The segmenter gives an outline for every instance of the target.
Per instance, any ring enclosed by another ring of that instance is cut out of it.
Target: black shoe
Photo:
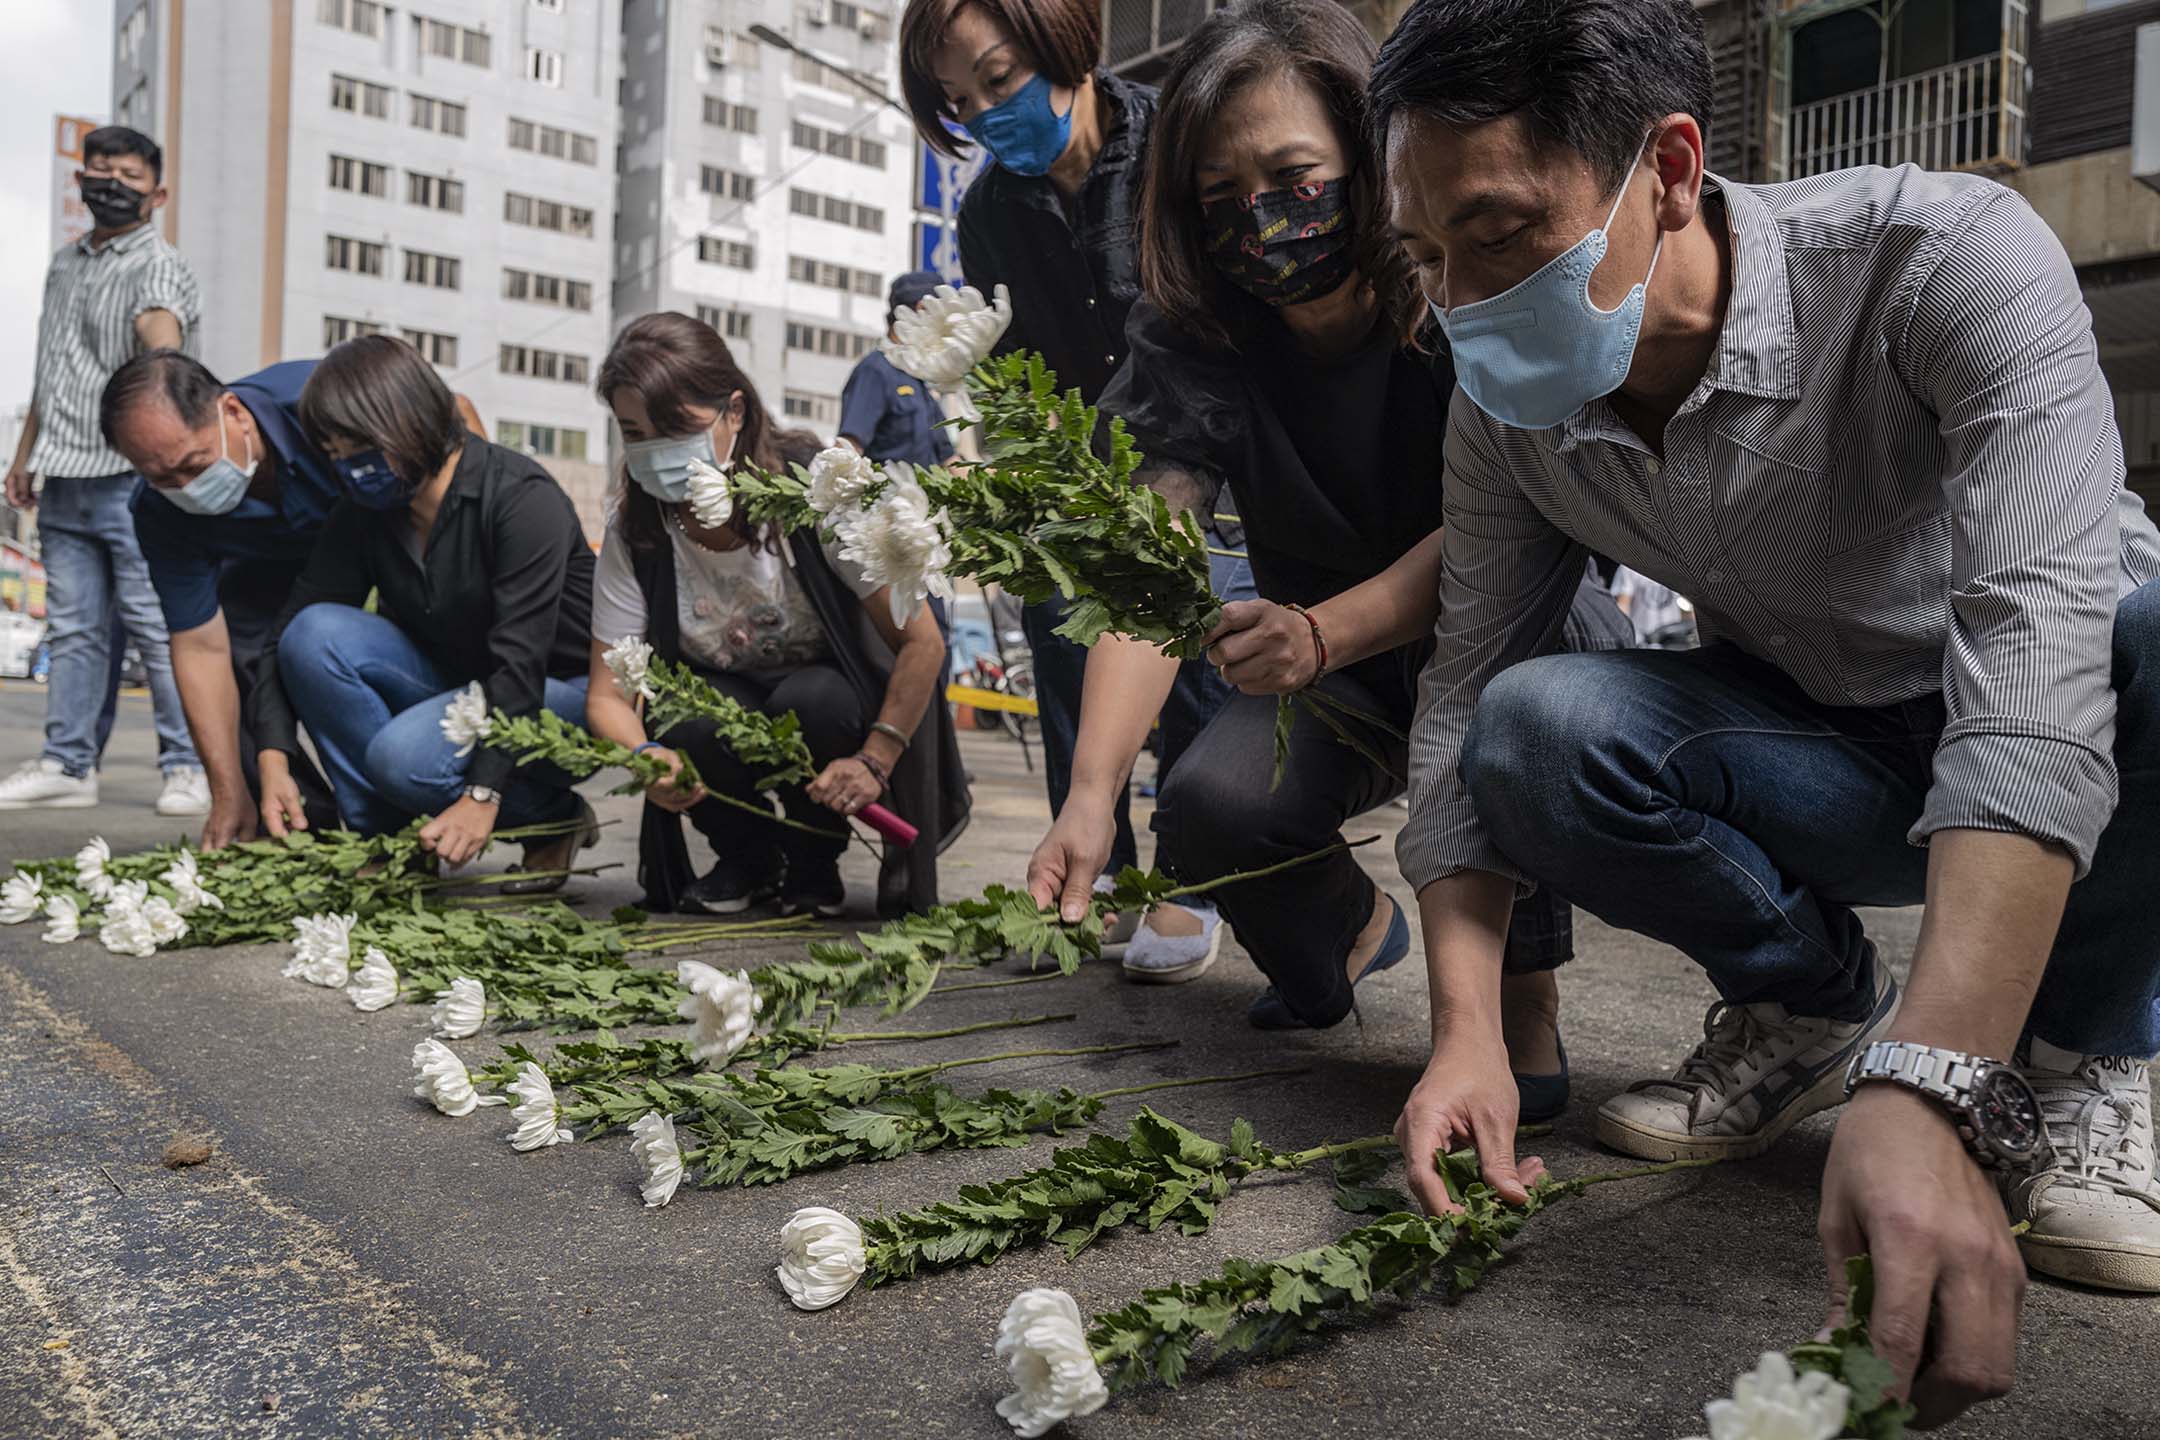
[[[677,908],[683,912],[716,915],[737,915],[771,899],[778,893],[779,872],[774,866],[755,870],[739,862],[722,858],[709,872],[686,887],[679,898]]]
[[[846,912],[846,893],[836,858],[805,860],[798,857],[790,862],[787,878],[780,892],[780,913],[785,916],[811,913],[826,919],[837,918]]]

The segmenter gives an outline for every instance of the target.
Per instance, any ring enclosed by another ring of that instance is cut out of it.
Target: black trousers
[[[819,767],[860,750],[869,722],[857,692],[834,665],[816,663],[785,671],[723,672],[706,676],[714,688],[752,710],[772,715],[795,712],[814,761]],[[832,864],[846,848],[849,831],[842,816],[810,799],[803,784],[790,784],[774,792],[786,817],[830,833],[827,839],[767,821],[711,798],[688,811],[688,818],[720,857],[766,874],[792,862],[798,870]],[[762,775],[740,760],[717,737],[712,723],[696,720],[655,738],[690,757],[708,790],[770,810],[771,801],[755,787]]]
[[[1318,689],[1341,703],[1383,721],[1386,728],[1344,720],[1384,764],[1359,754],[1302,704],[1294,725],[1281,785],[1271,790],[1276,700],[1237,694],[1215,716],[1179,761],[1158,798],[1153,826],[1165,845],[1174,845],[1181,879],[1197,882],[1294,859],[1339,842],[1344,823],[1391,800],[1407,786],[1407,744],[1388,730],[1408,734],[1415,702],[1405,685],[1385,695],[1346,672],[1323,678]],[[1264,880],[1234,884],[1212,893],[1226,920],[1293,1013],[1315,1027],[1334,1025],[1353,1009],[1353,992],[1343,962],[1376,907],[1375,884],[1352,852],[1341,852]],[[1516,904],[1507,941],[1506,969],[1515,974],[1554,968],[1572,957],[1572,915],[1567,902],[1543,888]],[[1587,580],[1578,592],[1559,649],[1615,649],[1630,643],[1631,631],[1607,593]]]
[[[261,796],[258,756],[260,747],[250,725],[248,702],[252,686],[262,678],[259,658],[286,597],[282,594],[263,595],[239,586],[221,586],[220,607],[225,619],[232,666],[239,698],[238,741],[243,775],[251,796],[259,803]],[[333,793],[310,755],[304,752],[291,755],[288,768],[299,792],[310,830],[325,831],[337,828],[340,819]]]

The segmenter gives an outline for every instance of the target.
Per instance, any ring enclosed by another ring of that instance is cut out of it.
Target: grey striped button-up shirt
[[[41,476],[77,478],[118,474],[133,468],[103,440],[98,423],[99,400],[110,376],[141,348],[133,326],[138,316],[160,308],[175,314],[191,349],[202,306],[197,282],[185,260],[157,234],[154,219],[95,248],[87,236],[56,251],[47,276],[39,328],[34,399],[39,431],[27,468]]]
[[[1467,868],[1521,877],[1483,834],[1458,771],[1462,742],[1483,685],[1501,669],[1539,653],[1564,619],[1589,548],[1691,597],[1704,633],[1778,665],[1819,703],[1875,707],[1942,691],[1949,714],[1914,843],[1948,827],[2021,832],[2068,848],[2083,875],[2116,801],[2110,637],[2119,597],[2160,573],[2160,536],[2124,480],[2124,454],[2077,279],[2057,238],[2015,193],[1976,177],[1868,167],[1767,187],[1713,181],[1731,237],[1734,276],[1721,339],[1707,374],[1665,430],[1662,462],[1600,400],[1554,430],[1519,430],[1486,417],[1458,388],[1449,417],[1440,620],[1412,737],[1411,818],[1397,845],[1402,871],[1415,887]]]

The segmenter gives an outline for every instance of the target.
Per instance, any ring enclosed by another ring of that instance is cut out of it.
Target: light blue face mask
[[[1556,427],[1592,401],[1621,387],[1631,365],[1644,313],[1647,289],[1663,245],[1660,227],[1648,273],[1611,312],[1599,310],[1589,296],[1590,277],[1608,250],[1609,228],[1629,187],[1624,180],[1603,225],[1520,283],[1488,299],[1444,310],[1428,298],[1428,306],[1448,339],[1458,383],[1483,412],[1502,423],[1526,430]]]
[[[632,480],[656,499],[664,503],[682,503],[688,498],[691,463],[697,460],[725,471],[731,465],[734,443],[732,439],[728,460],[717,457],[709,430],[686,436],[661,438],[626,443],[624,448],[626,468]]]
[[[183,486],[159,492],[178,508],[194,515],[211,516],[228,514],[242,501],[260,462],[254,451],[252,439],[247,440],[248,465],[243,469],[230,458],[224,418],[221,410],[218,419],[221,457]]]
[[[1050,80],[1040,72],[1005,100],[962,123],[969,134],[991,152],[999,165],[1017,175],[1036,176],[1047,174],[1069,144],[1073,117],[1073,104],[1060,116],[1053,110]]]

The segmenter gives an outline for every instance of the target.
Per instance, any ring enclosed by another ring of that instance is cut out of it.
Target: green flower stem
[[[1004,988],[1067,978],[1063,971],[1054,971],[1029,976],[993,981],[968,982],[963,984],[935,987],[929,993],[933,995],[942,995],[967,991]]]
[[[1087,1098],[1100,1101],[1164,1090],[1213,1084],[1232,1083],[1257,1079],[1301,1075],[1309,1072],[1309,1067],[1295,1067],[1204,1077],[1161,1081],[1094,1092],[1090,1093]]]
[[[1344,1155],[1395,1146],[1396,1142],[1393,1134],[1385,1134],[1337,1144],[1324,1145],[1301,1151],[1273,1157],[1268,1168],[1286,1170],[1300,1170]]]
[[[1351,850],[1374,843],[1381,837],[1371,836],[1360,840],[1339,842],[1310,853],[1258,869],[1235,873],[1204,882],[1174,888],[1156,897],[1158,902],[1203,894],[1228,885],[1267,877],[1323,859],[1338,852]]]
[[[1032,1027],[1047,1024],[1070,1022],[1077,1018],[1076,1014],[1066,1013],[981,1022],[937,1030],[906,1031],[827,1032],[824,1037],[826,1044],[842,1044],[884,1041],[916,1041],[940,1039],[990,1031]]]
[[[1182,1043],[1176,1040],[1116,1044],[1074,1048],[1019,1051],[932,1063],[921,1066],[886,1072],[887,1077],[896,1080],[925,1078],[959,1068],[1021,1059],[1088,1056],[1175,1048]]]
[[[536,870],[517,870],[487,875],[442,877],[434,880],[420,882],[415,888],[424,891],[434,891],[466,886],[489,886],[536,878],[591,876],[622,867],[620,861],[590,867]]]
[[[1720,1157],[1693,1159],[1682,1159],[1639,1167],[1572,1178],[1567,1181],[1547,1182],[1556,1193],[1576,1193],[1591,1187],[1604,1184],[1650,1177],[1684,1170],[1706,1168],[1723,1162]]]

